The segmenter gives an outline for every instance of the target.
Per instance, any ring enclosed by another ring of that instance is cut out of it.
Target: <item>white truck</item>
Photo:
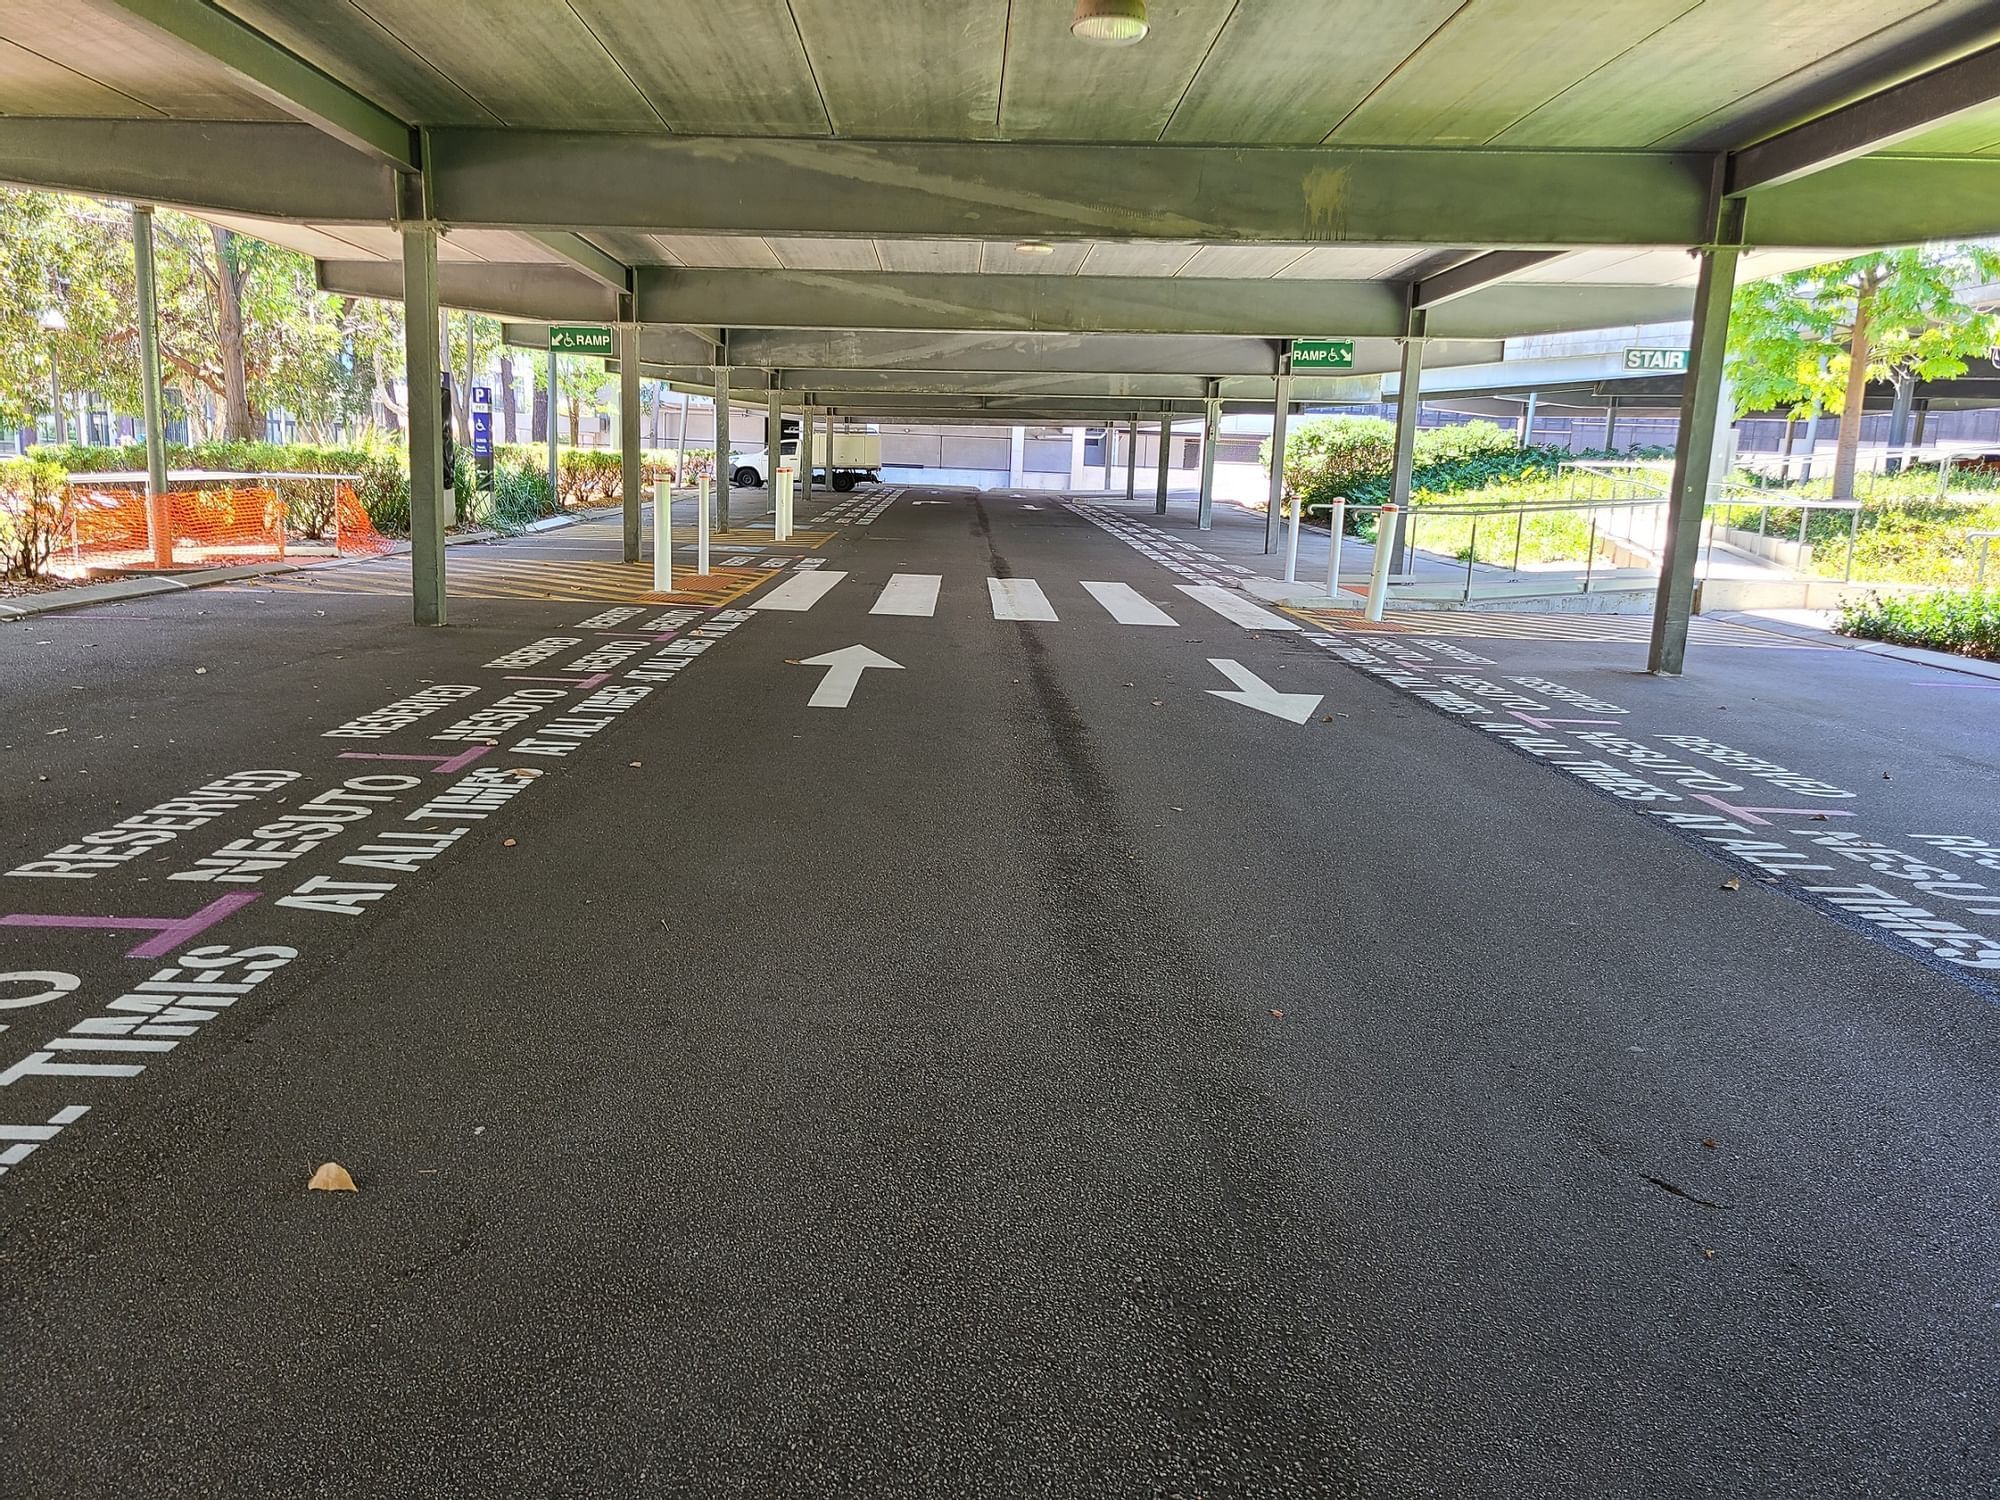
[[[815,478],[842,492],[851,491],[858,482],[878,483],[881,466],[881,441],[877,427],[871,426],[836,427],[831,440],[832,454],[827,453],[828,441],[824,430],[815,432],[813,457]],[[767,444],[754,450],[731,450],[729,471],[732,484],[738,487],[764,486],[770,473]],[[799,449],[798,422],[788,418],[783,423],[782,462],[797,470]]]

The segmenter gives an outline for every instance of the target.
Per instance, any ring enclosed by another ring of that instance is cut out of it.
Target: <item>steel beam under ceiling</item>
[[[1988,110],[2000,99],[2000,45],[1994,45],[1730,154],[1727,192],[1737,195],[1779,186],[1892,147],[1911,138],[1977,112]]]

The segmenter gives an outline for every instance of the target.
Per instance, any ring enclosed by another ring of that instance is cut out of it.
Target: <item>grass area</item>
[[[1857,488],[1864,504],[1858,520],[1849,511],[1805,511],[1805,540],[1814,547],[1811,571],[1820,577],[1845,577],[1850,536],[1854,542],[1853,578],[1858,581],[1924,584],[1942,586],[1973,584],[1979,561],[1979,542],[1967,540],[1968,531],[2000,529],[2000,474],[1953,471],[1949,493],[1940,499],[1936,468],[1924,467],[1893,475],[1861,476]],[[1791,541],[1800,537],[1801,507],[1772,505],[1763,524],[1767,534]],[[1759,526],[1759,507],[1726,505],[1714,508],[1719,523],[1755,531]],[[1768,488],[1773,495],[1823,501],[1831,496],[1831,479]]]
[[[1854,543],[1853,579],[1863,582],[1903,583],[1948,587],[1974,584],[1981,546],[1967,532],[2000,529],[2000,475],[1954,473],[1950,494],[1939,499],[1935,468],[1872,478],[1857,527],[1854,513],[1774,503],[1762,523],[1768,536],[1796,540],[1803,514],[1814,574],[1835,579],[1846,575],[1850,534]],[[1571,565],[1582,566],[1591,544],[1591,518],[1581,507],[1589,502],[1650,493],[1665,482],[1662,474],[1645,475],[1648,485],[1603,470],[1594,475],[1526,476],[1450,493],[1418,490],[1413,494],[1415,544],[1424,551],[1459,558],[1505,567]],[[1761,506],[1723,503],[1711,509],[1718,526],[1757,531]],[[1766,487],[1774,500],[1829,498],[1830,480],[1816,480],[1809,484]],[[1457,512],[1502,511],[1525,503],[1579,506],[1525,515],[1431,514],[1436,508]],[[1622,529],[1617,511],[1599,510],[1600,529]],[[1988,577],[2000,578],[2000,541],[1995,541]],[[1372,517],[1360,517],[1356,529],[1363,537],[1372,534]]]
[[[1838,632],[1852,636],[1923,648],[2000,662],[2000,588],[1877,598],[1845,606],[1835,626]]]

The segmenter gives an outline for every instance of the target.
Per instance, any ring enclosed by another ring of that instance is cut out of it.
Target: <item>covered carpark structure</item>
[[[642,370],[787,407],[862,417],[1008,421],[1207,420],[1228,403],[1360,398],[1389,369],[1414,393],[1423,364],[1483,360],[1504,336],[1691,316],[1693,336],[1649,666],[1681,670],[1733,284],[1764,255],[1783,258],[2000,231],[2000,16],[1980,0],[1767,0],[1754,6],[1670,0],[1562,7],[1539,0],[1156,0],[1141,44],[1108,48],[1071,37],[1079,12],[1144,12],[1129,0],[749,0],[726,6],[655,0],[508,0],[471,13],[422,0],[37,0],[5,7],[0,179],[134,201],[143,245],[148,204],[184,208],[313,254],[326,287],[404,300],[410,389],[437,385],[440,306],[468,307],[531,323],[603,321],[619,328],[622,431],[636,432]],[[414,616],[444,622],[439,412],[411,403]],[[1291,370],[1291,340],[1355,339],[1353,371],[1328,378]],[[624,444],[627,558],[640,555],[640,454]],[[1400,403],[1396,495],[1407,498],[1416,403]]]

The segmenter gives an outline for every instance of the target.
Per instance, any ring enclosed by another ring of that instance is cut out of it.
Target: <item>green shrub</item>
[[[2000,588],[1872,598],[1843,606],[1835,627],[1840,633],[2000,662]]]
[[[72,502],[62,466],[37,456],[21,459],[0,459],[0,576],[33,579],[41,574],[52,552],[67,539],[70,529]]]

